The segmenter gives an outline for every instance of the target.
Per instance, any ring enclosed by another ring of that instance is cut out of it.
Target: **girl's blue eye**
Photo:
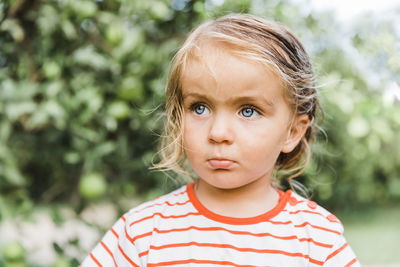
[[[204,106],[206,105],[198,104],[193,107],[193,111],[198,115],[202,115],[208,112],[207,111],[208,109]]]
[[[258,115],[258,112],[253,108],[248,107],[244,108],[240,111],[241,115],[247,118],[253,117],[254,115]]]

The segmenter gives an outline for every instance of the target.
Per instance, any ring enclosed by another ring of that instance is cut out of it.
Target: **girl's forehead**
[[[181,81],[188,79],[198,78],[205,73],[209,74],[214,77],[216,77],[218,73],[222,73],[232,71],[233,67],[239,65],[244,69],[252,69],[255,73],[262,74],[268,73],[268,75],[272,74],[277,80],[282,80],[275,70],[266,60],[264,61],[260,58],[245,56],[251,53],[243,48],[228,43],[215,41],[216,40],[208,40],[206,41],[202,41],[199,45],[193,46],[189,52],[183,65],[181,76]],[[238,71],[238,75],[242,74]]]
[[[244,58],[238,56],[225,50],[217,49],[213,48],[207,49],[207,53],[200,57],[196,57],[190,60],[182,74],[181,85],[182,93],[185,94],[197,92],[202,92],[222,99],[227,97],[250,95],[248,96],[261,95],[275,99],[282,96],[283,89],[281,85],[280,79],[276,74],[257,62]]]
[[[202,40],[202,41],[194,44],[191,48],[188,54],[188,59],[199,60],[204,61],[221,57],[234,56],[238,51],[243,50],[238,47],[228,43],[220,41],[214,40]]]
[[[226,73],[233,70],[229,67],[239,64],[250,64],[250,68],[253,63],[246,60],[235,55],[233,51],[228,49],[227,47],[216,44],[214,45],[203,45],[195,49],[195,53],[193,53],[187,58],[182,74],[182,80],[187,80],[204,79],[206,75],[208,77],[214,77],[214,79],[221,75],[221,71]]]
[[[273,67],[254,59],[250,59],[240,54],[236,47],[233,48],[225,44],[213,43],[209,43],[196,49],[197,53],[188,57],[181,74],[180,81],[181,86],[180,89],[183,95],[195,92],[206,91],[210,94],[220,94],[224,97],[249,94],[254,95],[256,91],[261,92],[267,97],[273,99],[286,99],[285,86],[284,81],[279,74],[275,71]],[[208,91],[209,87],[213,90]]]
[[[257,63],[250,60],[242,56],[239,56],[240,50],[232,45],[225,43],[215,41],[211,40],[201,42],[199,45],[194,46],[188,54],[183,70],[183,76],[188,73],[192,74],[196,74],[196,70],[201,69],[205,69],[209,71],[212,75],[215,75],[216,69],[221,66],[228,65],[224,63],[235,61],[239,61],[246,64],[250,64],[258,65]]]

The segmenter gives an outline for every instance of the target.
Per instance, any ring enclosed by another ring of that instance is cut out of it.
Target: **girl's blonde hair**
[[[183,146],[183,119],[184,115],[181,82],[181,78],[188,60],[201,49],[200,44],[210,40],[226,44],[230,52],[265,65],[281,77],[287,100],[292,109],[294,116],[307,114],[311,123],[302,139],[293,151],[289,153],[280,153],[276,163],[276,170],[290,174],[289,181],[303,172],[309,161],[311,153],[309,143],[314,138],[317,127],[316,118],[318,112],[323,110],[319,107],[315,77],[309,57],[298,38],[289,30],[280,24],[247,14],[232,14],[202,24],[191,33],[176,54],[173,60],[166,88],[166,121],[159,154],[161,161],[153,166],[157,169],[166,171],[172,170],[178,173],[190,174],[184,167],[186,159]]]

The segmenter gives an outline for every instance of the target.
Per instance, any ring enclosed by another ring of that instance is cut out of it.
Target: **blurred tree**
[[[177,184],[165,182],[163,174],[147,171],[156,150],[163,122],[162,111],[165,82],[170,60],[189,31],[202,21],[232,12],[250,13],[279,21],[289,26],[299,36],[312,56],[319,77],[322,104],[326,111],[325,123],[321,126],[327,134],[327,139],[321,132],[310,167],[300,180],[313,189],[315,198],[329,208],[344,208],[348,206],[400,200],[400,100],[399,86],[400,76],[399,33],[392,17],[378,19],[368,16],[362,17],[352,25],[339,25],[329,13],[311,14],[302,7],[294,5],[287,1],[263,0],[74,0],[3,0],[0,5],[0,220],[31,212],[35,205],[66,203],[78,212],[97,199],[119,204],[121,199],[138,195],[141,199],[157,196],[170,190]],[[76,259],[70,262],[59,247],[53,244],[61,257],[56,263],[61,266],[77,265]],[[21,252],[19,243],[9,243],[5,259],[15,251]],[[55,222],[63,219],[58,213],[53,213]]]
[[[317,199],[330,207],[339,206],[349,203],[359,204],[400,198],[399,136],[400,118],[398,104],[381,85],[391,85],[398,91],[400,58],[393,24],[388,20],[377,23],[364,16],[344,37],[340,25],[328,14],[310,14],[287,1],[231,0],[152,0],[148,1],[74,0],[43,1],[7,0],[0,4],[0,189],[0,207],[9,215],[30,210],[34,203],[46,203],[66,200],[79,210],[83,207],[82,198],[89,200],[94,196],[116,201],[120,196],[159,194],[171,188],[159,186],[164,182],[162,174],[147,169],[157,148],[158,135],[162,126],[162,118],[156,109],[162,106],[165,80],[170,60],[188,32],[196,25],[206,19],[234,12],[251,13],[284,22],[298,34],[312,55],[320,78],[322,102],[327,114],[324,128],[329,137],[315,146],[316,155],[309,169],[301,180],[315,189]]]
[[[6,1],[1,4],[0,73],[0,135],[1,139],[0,154],[0,186],[2,203],[14,203],[11,207],[20,202],[19,208],[29,210],[33,202],[69,201],[79,209],[81,197],[77,189],[81,178],[94,173],[101,173],[85,180],[84,188],[90,188],[103,183],[109,185],[108,198],[112,199],[121,195],[144,194],[157,185],[157,173],[147,171],[153,154],[157,149],[157,135],[162,123],[157,112],[150,112],[162,105],[164,83],[169,61],[182,38],[195,24],[199,15],[193,9],[193,3],[177,2],[173,5],[181,10],[174,10],[168,2],[160,0],[148,1],[92,1],[86,0],[66,1]]]

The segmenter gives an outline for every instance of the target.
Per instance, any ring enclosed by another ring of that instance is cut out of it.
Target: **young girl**
[[[175,56],[166,90],[166,108],[167,118],[160,163],[155,167],[182,172],[186,159],[198,178],[193,182],[171,193],[134,208],[120,218],[83,262],[82,266],[333,266],[361,266],[343,236],[343,226],[337,218],[321,207],[290,190],[283,192],[277,188],[277,180],[273,177],[277,170],[292,173],[289,182],[303,170],[310,156],[309,143],[314,136],[315,120],[319,107],[313,72],[309,58],[299,40],[287,29],[279,24],[249,15],[229,15],[201,25],[193,31]]]

